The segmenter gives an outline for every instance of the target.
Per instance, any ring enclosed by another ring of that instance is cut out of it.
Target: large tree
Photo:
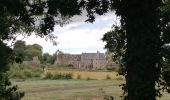
[[[42,63],[46,65],[47,64],[52,64],[50,65],[54,64],[55,58],[56,55],[54,54],[52,55],[48,53],[44,53],[42,57]]]
[[[156,83],[159,79],[161,67],[160,61],[161,57],[160,53],[162,44],[161,37],[161,29],[160,22],[160,7],[163,1],[159,0],[99,0],[15,0],[15,2],[11,0],[0,1],[0,26],[2,26],[0,29],[0,40],[2,40],[14,38],[14,35],[19,33],[23,31],[29,33],[32,31],[36,31],[37,35],[42,37],[45,35],[47,35],[54,30],[54,24],[62,24],[67,21],[58,21],[59,18],[69,18],[75,15],[81,15],[82,11],[87,11],[87,15],[88,19],[86,21],[92,22],[96,20],[95,19],[96,14],[102,15],[110,10],[114,10],[117,15],[121,17],[121,26],[123,30],[126,46],[124,60],[125,72],[126,80],[125,91],[128,93],[125,99],[132,100],[155,100],[157,95],[159,95],[155,87]],[[55,38],[52,36],[48,36],[52,39]],[[167,22],[167,20],[164,21]]]
[[[153,98],[152,97],[153,100],[155,96],[161,96],[159,90],[164,89],[168,90],[169,92],[169,87],[170,85],[168,80],[170,79],[170,75],[168,73],[170,72],[168,64],[170,55],[169,54],[169,48],[167,44],[168,43],[170,43],[169,38],[170,30],[169,25],[170,19],[169,14],[170,16],[170,1],[165,1],[162,6],[161,6],[154,10],[157,10],[157,15],[155,15],[155,20],[151,19],[150,20],[154,21],[156,22],[152,24],[148,21],[149,19],[137,20],[135,22],[135,18],[141,17],[139,18],[145,17],[147,13],[146,14],[140,9],[138,13],[141,11],[145,14],[143,15],[139,14],[135,16],[131,16],[132,20],[128,23],[133,23],[135,27],[131,31],[137,32],[133,34],[128,34],[129,32],[127,29],[133,25],[129,26],[128,27],[126,20],[124,20],[128,18],[123,19],[122,23],[125,23],[118,26],[113,26],[111,31],[108,32],[104,35],[103,40],[107,42],[107,43],[105,47],[111,52],[113,52],[113,56],[116,60],[120,61],[122,71],[119,73],[126,76],[126,85],[124,85],[124,88],[128,94],[127,95],[127,99],[133,99],[132,97],[134,97],[134,99],[142,99],[149,98],[152,94]],[[150,27],[145,25],[148,25],[144,22],[147,21],[149,25],[153,27],[155,24],[155,32],[152,32],[152,31]],[[147,83],[151,91],[151,82],[152,84],[152,92],[149,92],[149,88],[144,87],[147,85],[146,83]],[[136,25],[139,25],[140,22],[143,26],[137,27]],[[145,11],[151,14],[151,17],[153,17],[152,13],[148,11]],[[137,31],[143,32],[145,33],[139,34],[138,35],[139,32]],[[160,88],[160,83],[163,87],[164,88]],[[141,89],[145,89],[145,91],[141,91]],[[143,31],[145,30],[142,29],[147,29],[148,28],[150,29]],[[152,33],[148,33],[144,31],[147,31]],[[146,93],[146,97],[145,98],[144,93]],[[130,65],[133,64],[134,66]],[[133,22],[137,23],[135,24]],[[135,28],[140,28],[138,29]],[[152,83],[151,81],[152,78]],[[136,98],[135,97],[136,94]]]
[[[25,51],[25,60],[29,60],[27,61],[32,60],[32,58],[37,56],[41,61],[42,57],[42,47],[38,44],[35,44],[31,45],[27,45]]]
[[[160,54],[161,46],[162,46],[160,37],[161,33],[159,27],[159,8],[161,4],[161,0],[143,0],[142,2],[138,0],[122,0],[118,3],[120,3],[121,9],[123,11],[118,11],[117,13],[122,17],[121,21],[122,27],[124,27],[126,32],[125,33],[126,43],[125,63],[126,71],[125,75],[126,79],[125,91],[127,92],[127,97],[126,95],[125,99],[130,100],[156,100],[156,96],[160,95],[159,94],[159,92],[155,87],[157,81],[158,83],[160,71],[160,61],[161,57]],[[117,9],[120,10],[120,8]]]
[[[18,63],[21,63],[24,59],[25,55],[25,51],[26,47],[25,41],[18,40],[18,42],[17,40],[15,44],[14,45],[14,49],[13,47],[15,57],[15,61]]]

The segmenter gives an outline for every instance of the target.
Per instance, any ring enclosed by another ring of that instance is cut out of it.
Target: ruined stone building
[[[70,64],[74,66],[75,67],[82,69],[90,69],[88,70],[95,69],[106,69],[108,67],[116,67],[112,65],[115,65],[111,62],[113,61],[106,60],[104,53],[96,52],[98,53],[83,53],[78,55],[74,54],[64,54],[63,52],[59,51],[57,51],[55,65],[68,65]]]
[[[25,65],[27,65],[31,66],[36,67],[40,65],[40,61],[36,55],[35,57],[33,57],[32,61],[23,61],[24,66]]]

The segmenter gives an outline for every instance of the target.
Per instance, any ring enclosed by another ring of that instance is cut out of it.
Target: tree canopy
[[[36,56],[40,59],[42,59],[42,47],[41,46],[37,44],[32,44],[34,45],[27,45],[25,51],[25,60],[29,60],[27,61],[32,60],[32,58]]]
[[[20,41],[16,41],[15,45],[14,43],[14,48],[13,48],[16,62],[19,63],[20,63],[24,60],[25,54],[26,45],[24,41],[18,40]]]
[[[56,54],[55,56],[55,54],[51,55],[48,53],[44,53],[42,57],[42,63],[47,65],[48,64],[54,64]]]
[[[143,9],[137,7],[136,9],[132,4],[131,7],[136,10],[132,10],[127,13],[122,13],[127,15],[127,16],[120,14],[122,18],[121,20],[121,24],[122,25],[118,26],[113,25],[112,30],[108,32],[104,35],[103,40],[107,42],[105,46],[109,51],[113,53],[112,55],[113,55],[114,60],[118,60],[121,65],[122,72],[121,70],[120,74],[125,75],[127,84],[123,85],[124,89],[128,93],[126,99],[131,100],[139,99],[140,95],[146,95],[146,97],[143,96],[140,100],[144,100],[145,98],[150,100],[154,100],[155,96],[161,96],[161,94],[158,90],[165,90],[169,91],[169,83],[170,75],[168,74],[170,70],[169,69],[169,51],[170,53],[168,44],[170,43],[169,39],[170,29],[170,24],[169,26],[170,19],[169,14],[170,16],[170,1],[166,0],[163,2],[159,1],[159,6],[156,7],[158,7],[154,12],[158,12],[153,15],[150,16],[152,22],[150,22],[149,21],[149,13],[154,13],[147,8],[143,6]],[[152,77],[153,81],[152,84],[156,83],[153,88],[157,87],[157,88],[154,93],[153,90],[152,93],[156,94],[149,94],[151,91],[146,89],[143,84],[144,81],[148,82],[148,85],[151,87],[151,83],[149,84],[150,79],[148,80],[144,80],[144,76],[145,77],[151,76],[151,72],[154,73]],[[148,94],[147,94],[142,93],[144,88],[147,92]],[[149,10],[144,13],[140,13],[147,9]],[[150,28],[157,24],[153,30]],[[131,75],[134,75],[134,83]],[[139,93],[139,95],[133,94],[133,93],[137,92]],[[129,31],[129,27],[133,27],[132,26],[134,27],[130,30]],[[142,7],[142,5],[138,4],[139,7]],[[147,74],[146,70],[150,70]],[[133,14],[134,13],[133,17],[129,14]],[[155,20],[154,24],[151,23]],[[150,23],[147,24],[146,20]],[[151,95],[154,96],[153,98],[151,98]],[[132,19],[128,19],[129,16]],[[154,5],[156,6],[156,1]],[[149,31],[153,31],[151,32],[149,34]],[[134,89],[135,85],[136,83],[136,89],[135,87]],[[129,90],[131,90],[131,95]],[[155,18],[153,19],[152,18],[155,16]],[[153,65],[151,63],[152,61]],[[154,8],[149,8],[152,9]]]
[[[36,56],[40,59],[42,58],[42,49],[43,49],[39,44],[27,45],[26,46],[25,41],[18,40],[18,42],[17,40],[15,44],[14,45],[14,49],[13,47],[15,58],[17,63],[20,63],[25,60],[28,61],[32,60],[32,58]]]

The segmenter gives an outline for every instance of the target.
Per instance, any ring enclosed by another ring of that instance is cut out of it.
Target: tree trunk
[[[124,4],[126,5],[124,10],[125,12],[124,19],[126,28],[127,36],[127,50],[125,60],[126,58],[126,62],[125,66],[127,67],[127,74],[126,79],[127,89],[128,93],[126,99],[129,100],[156,100],[156,94],[155,83],[158,79],[159,75],[159,69],[158,65],[160,58],[160,54],[159,56],[161,46],[160,37],[160,32],[158,27],[159,21],[159,12],[158,7],[160,6],[161,0],[123,0]]]

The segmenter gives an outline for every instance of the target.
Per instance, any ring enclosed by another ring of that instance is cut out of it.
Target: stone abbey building
[[[96,52],[98,53],[90,53],[74,54],[66,54],[58,50],[56,54],[56,56],[57,56],[55,61],[55,65],[70,65],[70,64],[80,69],[86,69],[90,70],[101,69],[105,69],[113,67],[117,67],[117,64],[114,64],[111,60],[107,60],[104,54],[105,53]]]

